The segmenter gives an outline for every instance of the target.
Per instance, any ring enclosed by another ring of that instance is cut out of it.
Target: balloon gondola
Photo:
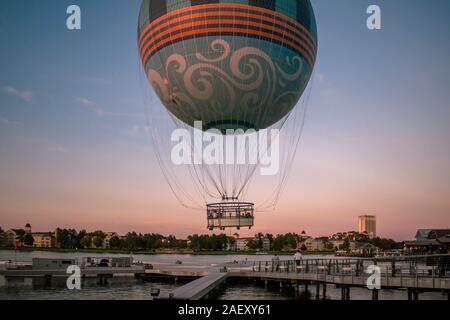
[[[225,198],[223,202],[208,204],[207,207],[207,223],[208,221],[207,229],[212,230],[217,229],[224,230],[227,228],[237,228],[238,230],[244,227],[252,228],[254,224],[254,204],[247,202],[239,202],[237,198],[231,198],[226,200]]]
[[[194,133],[196,121],[202,123],[200,130],[206,132],[216,129],[214,134],[223,135],[231,130],[252,130],[256,133],[266,129],[286,127],[287,119],[291,118],[291,129],[286,129],[287,143],[280,181],[274,194],[277,199],[293,159],[303,125],[305,108],[295,108],[307,87],[313,71],[317,54],[317,34],[315,16],[309,0],[194,0],[184,1],[162,0],[142,0],[138,25],[138,44],[140,59],[147,79],[153,88],[159,102],[153,102],[149,118],[153,120],[152,129],[169,131],[181,127]],[[249,185],[259,164],[225,163],[206,164],[195,162],[184,171],[190,176],[191,188],[182,186],[183,180],[174,172],[179,169],[170,164],[170,153],[165,150],[170,142],[170,135],[152,133],[159,164],[177,199],[184,205],[195,202],[190,191],[197,191],[206,205],[208,229],[252,227],[254,223],[255,205],[245,200]],[[156,117],[157,105],[163,106],[168,116],[166,121]]]

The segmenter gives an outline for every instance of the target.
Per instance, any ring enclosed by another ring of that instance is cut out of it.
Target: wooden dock
[[[169,293],[168,297],[162,297],[164,298],[180,300],[199,300],[207,298],[212,292],[224,284],[229,275],[228,273],[223,273],[215,272],[202,277],[191,282]]]
[[[41,280],[47,285],[51,285],[53,280],[65,279],[72,275],[67,273],[66,269],[44,269],[22,268],[16,269],[0,269],[0,284],[6,284],[8,280],[19,279],[30,279]],[[124,277],[139,277],[146,273],[143,266],[131,266],[129,267],[102,267],[80,268],[80,275],[81,279],[96,278],[99,284],[103,285],[108,283],[108,279]]]
[[[278,283],[281,289],[286,286],[298,290],[301,284],[308,290],[308,286],[316,286],[316,298],[325,297],[327,285],[334,285],[342,289],[342,300],[350,300],[350,288],[355,287],[368,287],[368,281],[372,274],[367,273],[368,266],[375,266],[379,268],[380,289],[372,289],[372,299],[377,301],[379,290],[387,289],[401,289],[407,292],[409,300],[418,300],[420,292],[446,292],[450,300],[450,255],[429,256],[377,259],[306,259],[299,262],[288,260],[282,261],[248,262],[244,265],[237,267],[229,264],[227,273],[221,273],[209,270],[203,277],[200,273],[190,273],[185,270],[183,274],[178,270],[152,271],[175,277],[182,275],[189,275],[202,278],[193,281],[171,292],[168,297],[161,298],[188,300],[195,300],[208,298],[209,294],[218,288],[228,279],[240,279],[244,278],[265,283]]]
[[[4,276],[7,278],[37,278],[46,276],[50,275],[56,277],[66,277],[71,276],[63,269],[47,269],[43,270],[35,269],[10,269],[8,270],[0,270],[0,276]],[[96,268],[81,268],[81,277],[95,277],[101,275],[124,276],[129,275],[144,274],[145,272],[144,267],[139,267],[119,268],[100,267]]]
[[[214,269],[205,269],[207,270],[202,269],[198,270],[187,267],[167,266],[162,266],[157,268],[145,270],[145,274],[148,278],[157,277],[175,278],[174,279],[180,278],[193,279],[202,277],[207,276],[210,272],[214,272]]]
[[[236,272],[230,273],[230,277],[237,278],[243,278],[256,279],[264,281],[290,281],[303,283],[307,282],[311,283],[330,284],[339,286],[360,287],[366,287],[369,275],[329,275],[325,273],[291,273],[269,272],[251,272]],[[411,276],[404,276],[392,277],[385,274],[381,276],[380,283],[382,289],[406,289],[410,288],[415,289],[419,289],[423,291],[433,291],[450,290],[450,278],[423,277]]]
[[[377,300],[379,290],[388,289],[401,289],[407,291],[409,300],[418,300],[421,292],[447,292],[450,301],[450,255],[436,255],[431,256],[367,259],[349,258],[313,259],[274,261],[266,261],[231,263],[206,267],[178,265],[160,265],[155,268],[151,269],[136,265],[128,267],[85,267],[80,269],[82,278],[97,277],[100,284],[106,283],[109,278],[124,276],[132,276],[146,280],[163,277],[172,279],[176,282],[180,279],[191,281],[175,290],[160,299],[195,300],[211,298],[213,292],[222,287],[228,280],[239,279],[247,279],[265,284],[279,285],[281,289],[285,287],[293,288],[297,291],[301,286],[308,292],[308,286],[315,286],[316,298],[326,297],[327,285],[334,285],[342,290],[342,300],[349,300],[351,287],[367,287],[369,278],[372,274],[367,273],[368,268],[375,266],[378,270],[379,288],[371,288],[373,300]],[[53,278],[69,277],[65,269],[48,269],[42,270],[24,266],[17,269],[0,270],[0,277],[5,279],[14,278],[44,278],[47,282]]]

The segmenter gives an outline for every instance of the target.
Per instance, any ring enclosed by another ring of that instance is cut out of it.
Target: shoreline
[[[149,251],[114,249],[69,249],[47,248],[21,248],[16,252],[41,252],[64,253],[82,253],[105,254],[150,255],[191,255],[195,256],[210,255],[218,255],[216,256],[225,255],[255,255],[253,256],[262,255],[268,255],[291,256],[296,252],[269,251],[265,254],[255,251],[206,251],[184,250],[159,250]],[[315,252],[302,252],[303,255],[334,255],[336,252],[328,251],[319,251]],[[0,247],[0,251],[14,251],[14,249],[9,247]]]

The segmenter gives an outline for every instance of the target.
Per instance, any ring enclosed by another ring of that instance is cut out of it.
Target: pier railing
[[[428,255],[426,256],[414,256],[374,258],[352,258],[344,259],[340,258],[322,259],[317,259],[285,260],[257,261],[250,264],[253,272],[290,273],[299,273],[335,275],[342,275],[363,276],[367,275],[368,266],[377,266],[383,276],[396,277],[406,276],[411,277],[450,278],[450,255]]]

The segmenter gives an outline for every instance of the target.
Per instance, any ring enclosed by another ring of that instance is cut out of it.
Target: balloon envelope
[[[216,128],[220,130],[233,129],[266,129],[282,119],[296,106],[308,83],[315,63],[317,48],[317,35],[315,17],[309,0],[143,0],[140,11],[138,33],[140,57],[147,76],[159,98],[169,112],[184,123],[193,126],[195,121],[202,121],[203,129]]]

